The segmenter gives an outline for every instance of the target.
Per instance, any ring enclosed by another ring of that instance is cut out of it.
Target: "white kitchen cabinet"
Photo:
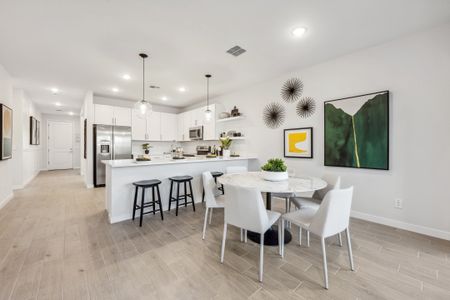
[[[205,112],[206,108],[205,106],[204,108],[202,121],[204,130],[204,140],[217,140],[216,127],[215,109],[215,105],[210,105],[209,108],[212,112],[212,115],[211,120],[207,121],[205,118],[204,110]]]
[[[164,141],[175,141],[177,138],[177,116],[176,114],[166,113],[160,113],[161,125],[161,140]]]
[[[113,106],[97,104],[94,104],[94,124],[110,125],[114,125],[114,110]]]
[[[131,108],[122,107],[118,107],[114,106],[113,109],[114,121],[114,125],[119,126],[132,126],[132,118],[131,116],[132,112]]]
[[[186,113],[180,113],[176,115],[177,123],[177,135],[176,140],[179,141],[183,141],[184,139],[185,134],[184,115]]]
[[[161,114],[160,112],[156,112],[152,111],[148,117],[147,122],[147,126],[148,140],[153,141],[160,141],[161,139]]]
[[[129,108],[98,104],[94,104],[94,123],[97,124],[109,125],[124,126],[132,126],[132,117],[131,119],[132,110]]]
[[[132,113],[132,140],[139,140],[143,141],[148,139],[147,132],[147,118],[145,117],[141,117],[140,114],[139,110],[134,109]]]

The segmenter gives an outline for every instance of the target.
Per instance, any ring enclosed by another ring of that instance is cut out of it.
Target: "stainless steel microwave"
[[[190,140],[203,140],[203,126],[198,126],[196,127],[191,127],[189,130],[189,136]]]

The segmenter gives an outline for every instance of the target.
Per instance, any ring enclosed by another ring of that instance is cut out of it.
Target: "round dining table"
[[[306,176],[290,176],[287,180],[275,182],[265,180],[262,175],[262,172],[246,172],[242,173],[226,174],[218,178],[218,183],[225,185],[229,185],[245,187],[252,187],[256,188],[260,191],[266,193],[266,209],[271,211],[272,205],[272,194],[298,194],[312,192],[325,188],[327,185],[326,181],[319,178]],[[274,225],[264,233],[264,244],[273,246],[278,245],[278,226]],[[249,239],[257,243],[260,241],[260,235],[254,232],[248,231],[247,235]],[[292,236],[288,229],[285,229],[285,243],[290,243]],[[226,196],[226,187],[225,189],[225,198]]]

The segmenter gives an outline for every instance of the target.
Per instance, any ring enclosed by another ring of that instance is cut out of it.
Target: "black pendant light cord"
[[[142,85],[143,91],[142,89],[143,99],[141,100],[145,101],[145,60],[148,56],[148,55],[144,53],[140,53],[139,55],[143,60],[143,80]]]
[[[212,75],[207,74],[207,75],[204,76],[207,78],[207,110],[209,110],[209,80],[211,76]]]

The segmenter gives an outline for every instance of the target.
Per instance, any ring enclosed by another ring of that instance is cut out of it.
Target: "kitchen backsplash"
[[[215,141],[202,141],[180,142],[148,142],[152,147],[150,150],[150,155],[161,155],[165,152],[170,152],[173,146],[178,147],[182,147],[185,153],[196,153],[196,148],[198,145],[211,146],[219,146],[221,142]],[[231,151],[240,154],[245,154],[245,141],[240,140],[232,142]],[[145,154],[142,148],[142,144],[147,143],[142,141],[132,141],[132,152],[134,156]]]

